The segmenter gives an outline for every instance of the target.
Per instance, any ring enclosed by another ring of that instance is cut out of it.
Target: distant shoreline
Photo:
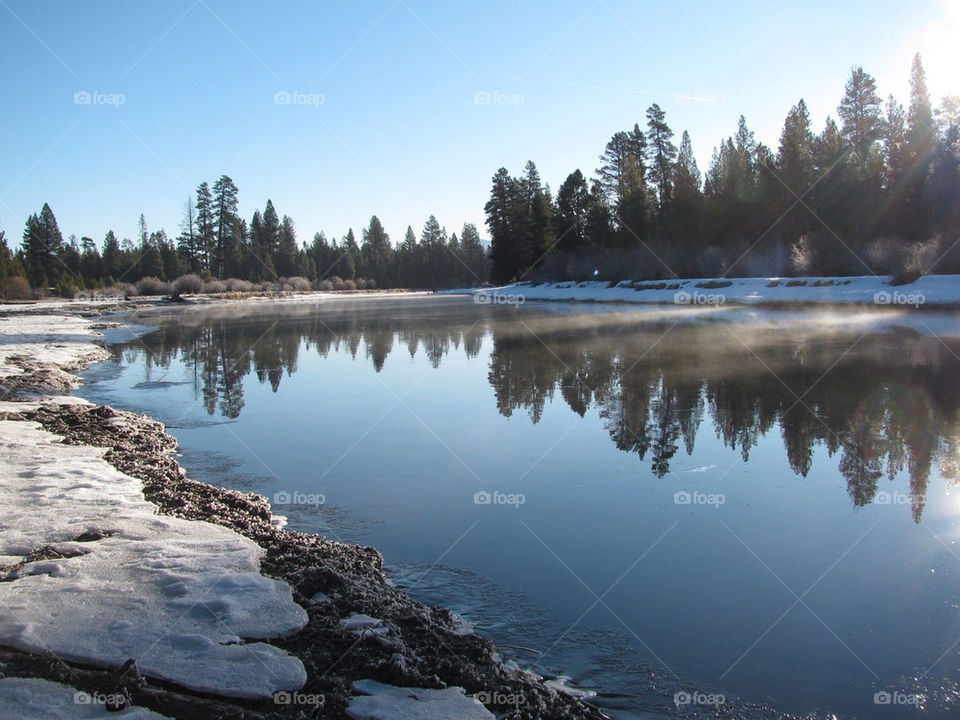
[[[520,304],[529,301],[601,302],[608,303],[661,305],[695,308],[708,308],[739,305],[765,307],[840,306],[867,306],[886,309],[960,308],[960,275],[926,275],[909,284],[893,285],[890,276],[875,276],[711,278],[697,278],[611,282],[595,281],[523,282],[488,288],[469,288],[439,291],[439,294],[472,295],[479,304],[503,305]]]

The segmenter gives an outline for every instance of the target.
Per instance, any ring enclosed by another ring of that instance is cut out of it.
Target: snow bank
[[[88,328],[90,321],[84,318],[56,315],[17,315],[0,316],[0,378],[21,374],[23,369],[10,361],[17,357],[29,358],[30,362],[52,364],[64,370],[78,368],[87,363],[107,358],[108,354],[103,348],[93,345],[98,333]]]
[[[367,679],[358,681],[353,684],[354,691],[363,694],[352,699],[346,710],[347,715],[355,720],[449,720],[453,718],[460,720],[492,720],[496,717],[476,699],[465,695],[462,688],[452,687],[440,690],[434,689],[396,687]]]
[[[43,546],[45,559],[35,559],[12,572],[13,581],[0,583],[0,640],[6,645],[29,652],[51,651],[63,659],[112,668],[133,657],[144,674],[169,680],[191,689],[238,697],[268,697],[275,691],[299,689],[307,679],[301,660],[265,643],[243,641],[284,636],[302,628],[308,619],[304,610],[293,601],[289,585],[259,575],[260,546],[221,526],[156,515],[156,507],[142,498],[139,481],[117,471],[100,457],[101,449],[64,445],[33,422],[0,421],[0,454],[6,459],[0,470],[0,553],[8,564]]]
[[[145,675],[168,680],[190,689],[234,697],[261,698],[278,691],[299,689],[307,679],[301,660],[260,640],[292,634],[307,624],[307,613],[293,601],[289,585],[260,575],[261,547],[223,526],[157,515],[157,507],[143,498],[140,481],[122,473],[103,460],[101,448],[65,444],[33,422],[0,420],[0,556],[0,569],[7,570],[7,582],[0,582],[0,644],[29,652],[51,652],[65,660],[112,668],[133,657]],[[0,379],[32,372],[61,372],[107,356],[93,341],[96,336],[86,319],[68,316],[19,314],[0,318]],[[36,404],[4,401],[0,410],[16,412]]]
[[[89,720],[112,718],[120,720],[170,720],[166,717],[141,707],[130,707],[118,712],[108,712],[104,704],[93,702],[96,698],[67,685],[34,678],[0,678],[0,717],[21,720]]]
[[[453,292],[474,294],[478,303],[513,304],[531,300],[593,301],[704,306],[732,303],[746,304],[787,302],[823,304],[862,303],[881,306],[910,306],[960,304],[960,275],[927,275],[908,285],[890,286],[890,276],[766,278],[710,278],[655,281],[622,282],[610,287],[608,282],[565,282],[537,285],[522,283],[493,288]]]

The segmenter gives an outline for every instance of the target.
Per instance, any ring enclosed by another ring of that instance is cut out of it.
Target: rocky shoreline
[[[307,683],[296,693],[278,693],[268,700],[223,699],[141,676],[134,662],[112,670],[96,669],[7,648],[0,643],[0,669],[4,675],[42,678],[67,683],[85,692],[105,694],[180,720],[219,718],[343,718],[360,682],[375,681],[400,688],[442,689],[456,686],[485,701],[488,712],[518,720],[600,718],[605,716],[580,698],[550,688],[533,675],[505,666],[491,642],[466,630],[450,611],[416,602],[391,584],[383,571],[382,558],[374,548],[345,545],[319,536],[284,529],[275,524],[267,498],[216,487],[188,479],[176,461],[177,442],[160,423],[145,416],[89,404],[46,402],[0,413],[0,420],[36,422],[68,444],[105,448],[103,459],[120,471],[141,481],[144,497],[157,506],[159,514],[220,525],[248,538],[266,550],[261,562],[262,574],[290,584],[295,602],[305,609],[310,620],[302,630],[270,642],[300,659],[307,673]],[[24,372],[2,379],[4,400],[31,399],[68,389],[75,379],[62,367],[20,356],[14,362]],[[44,559],[52,549],[39,548],[28,560]]]

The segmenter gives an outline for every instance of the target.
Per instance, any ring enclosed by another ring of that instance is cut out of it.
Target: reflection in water
[[[915,522],[921,519],[929,475],[934,462],[949,483],[958,480],[959,395],[957,349],[934,337],[905,333],[830,333],[728,324],[730,317],[719,315],[714,322],[694,324],[642,314],[586,316],[452,304],[441,313],[424,304],[422,313],[392,313],[359,301],[252,313],[240,318],[237,310],[180,315],[148,338],[149,351],[140,340],[114,350],[129,364],[142,357],[149,370],[168,368],[175,357],[193,368],[196,393],[208,413],[236,419],[244,407],[242,380],[251,374],[277,392],[284,374],[296,372],[299,353],[315,352],[324,357],[346,349],[355,360],[361,351],[377,372],[400,345],[412,356],[423,349],[434,368],[453,350],[476,358],[488,336],[492,341],[488,376],[499,412],[507,417],[523,409],[535,424],[556,394],[581,418],[594,407],[617,449],[637,455],[657,477],[665,477],[680,446],[691,455],[699,427],[708,416],[718,438],[747,458],[760,437],[779,427],[790,468],[799,476],[807,476],[818,443],[836,456],[854,506],[890,500],[885,494],[878,495],[878,482],[907,468],[910,479],[910,505]]]

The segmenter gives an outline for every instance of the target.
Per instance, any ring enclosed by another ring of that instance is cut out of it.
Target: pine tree
[[[215,182],[213,189],[213,196],[214,248],[212,262],[212,272],[219,277],[225,277],[225,266],[228,260],[229,249],[228,245],[232,242],[238,207],[238,189],[229,176],[223,175]]]
[[[689,133],[685,130],[682,134],[676,162],[674,166],[671,207],[671,236],[683,247],[689,247],[699,239],[702,231],[701,224],[703,209],[703,197],[701,189],[701,173],[694,155]],[[689,276],[697,270],[690,254],[685,254],[678,263],[678,273]]]
[[[408,225],[402,242],[396,252],[396,260],[398,268],[398,286],[408,288],[421,287],[421,274],[419,270],[419,250],[416,236],[411,226]]]
[[[518,244],[517,229],[513,224],[517,214],[513,211],[518,202],[518,190],[516,181],[510,176],[506,168],[502,167],[494,175],[492,181],[491,197],[485,205],[486,223],[491,235],[491,248],[490,255],[492,262],[491,281],[498,284],[508,282],[520,273],[520,257]]]
[[[54,215],[48,204],[45,203],[39,215],[33,213],[26,222],[23,238],[24,254],[28,279],[32,286],[46,290],[49,284],[57,283],[61,274],[58,256],[63,245],[63,238]]]
[[[907,119],[907,149],[909,161],[914,165],[923,163],[928,159],[933,149],[935,134],[932,107],[926,83],[926,78],[920,54],[916,54],[913,60],[910,77],[910,101]]]
[[[122,253],[119,243],[113,231],[109,230],[106,235],[103,243],[101,257],[102,269],[102,273],[105,280],[109,279],[116,280],[121,275],[123,262]]]
[[[208,184],[203,181],[197,189],[196,210],[196,224],[198,239],[197,257],[202,270],[210,270],[212,262],[215,242],[215,215],[213,205],[213,201]]]
[[[880,137],[882,125],[881,110],[881,100],[876,90],[876,83],[873,77],[864,71],[861,66],[853,69],[845,87],[845,93],[838,108],[843,137],[853,145],[855,152],[861,163],[866,163],[872,152],[875,143]]]
[[[650,181],[655,190],[657,199],[657,212],[662,228],[667,215],[672,194],[673,172],[677,154],[676,146],[672,142],[673,132],[666,123],[665,113],[655,102],[647,109],[647,141],[649,164],[648,173]]]
[[[0,282],[13,275],[13,259],[5,238],[5,232],[0,228]]]
[[[487,281],[488,275],[486,252],[481,240],[477,227],[471,223],[464,223],[460,238],[461,252],[461,258],[467,271],[466,278],[467,283],[481,285]]]
[[[378,218],[375,214],[370,219],[368,227],[363,230],[362,235],[363,244],[361,250],[368,276],[377,282],[378,287],[392,287],[395,283],[395,279],[392,275],[393,258],[394,252],[388,236]]]
[[[556,201],[557,209],[554,220],[558,249],[569,251],[583,248],[587,242],[587,228],[590,205],[590,197],[588,185],[581,171],[577,169],[567,177],[558,189]]]
[[[297,246],[295,230],[292,219],[288,216],[284,215],[280,225],[278,247],[274,259],[274,263],[277,273],[282,277],[293,277],[297,271]]]
[[[198,273],[202,271],[202,252],[200,247],[197,226],[196,212],[192,197],[188,197],[184,204],[181,225],[181,231],[177,241],[177,251],[182,265],[187,272]]]
[[[344,237],[342,246],[343,260],[338,267],[343,268],[343,272],[336,272],[344,279],[357,279],[362,277],[362,260],[360,251],[355,239],[355,235],[351,227]]]
[[[100,254],[95,242],[92,238],[84,236],[80,240],[81,258],[80,271],[83,276],[89,285],[93,281],[98,281],[102,279],[102,264]]]
[[[814,165],[813,150],[814,138],[805,101],[801,99],[788,113],[781,135],[776,164],[782,183],[777,183],[775,189],[777,213],[785,213],[779,226],[779,231],[786,236],[786,242],[791,243],[805,233],[811,226],[811,219],[804,207],[796,202],[798,197],[803,197],[814,181]]]
[[[148,233],[147,224],[142,213],[139,220],[139,234],[140,238],[138,276],[143,277],[154,277],[164,280],[164,270],[157,245],[157,234],[152,236]],[[165,239],[165,232],[162,237]]]

